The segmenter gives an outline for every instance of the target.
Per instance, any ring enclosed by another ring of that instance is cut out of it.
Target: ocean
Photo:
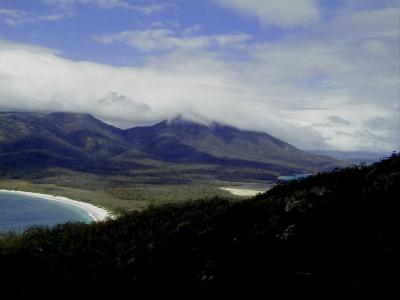
[[[88,223],[93,221],[84,209],[56,201],[49,200],[34,196],[30,196],[18,194],[11,192],[6,192],[0,191],[0,232],[6,232],[12,230],[17,232],[21,232],[33,226],[48,226],[50,227],[59,224],[70,222],[83,222]]]
[[[310,176],[313,174],[293,174],[295,175],[282,176],[278,177],[278,180],[285,181],[289,181],[293,180],[302,179]]]

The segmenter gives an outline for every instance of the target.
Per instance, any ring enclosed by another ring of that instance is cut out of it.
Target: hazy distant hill
[[[231,179],[272,179],[279,175],[294,173],[312,173],[342,165],[339,161],[328,157],[311,154],[298,149],[265,133],[240,130],[232,127],[215,123],[209,126],[189,122],[179,118],[145,127],[139,127],[123,130],[109,125],[86,114],[64,113],[41,114],[37,113],[0,113],[0,168],[2,175],[22,177],[29,175],[44,176],[47,171],[57,168],[99,174],[118,175],[155,177],[159,176],[182,177],[187,176],[194,178],[198,175],[208,178]]]
[[[356,151],[346,151],[324,150],[310,150],[308,151],[314,154],[328,156],[341,160],[345,160],[355,164],[366,163],[372,163],[377,162],[391,155],[391,153],[378,152]]]

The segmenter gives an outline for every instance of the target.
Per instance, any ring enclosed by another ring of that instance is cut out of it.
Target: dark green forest
[[[361,293],[373,291],[387,291],[395,285],[398,259],[399,229],[398,207],[400,187],[400,156],[394,153],[391,157],[370,166],[361,165],[319,174],[302,180],[281,184],[265,193],[245,201],[232,201],[217,198],[151,207],[143,211],[129,213],[115,220],[92,224],[66,224],[51,228],[33,228],[19,235],[10,233],[3,235],[0,241],[1,293],[15,295],[65,295],[85,292],[90,295],[123,294],[134,296],[136,291],[150,285],[149,293],[166,286],[181,289],[190,287],[193,294],[197,290],[228,289],[232,291],[248,288],[263,290],[266,296],[272,292],[308,293],[322,291],[326,295],[334,293],[349,292]]]

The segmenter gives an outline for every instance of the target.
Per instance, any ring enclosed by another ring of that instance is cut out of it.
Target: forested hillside
[[[246,201],[235,202],[219,199],[161,206],[126,215],[116,220],[89,225],[81,224],[70,224],[60,225],[53,229],[39,228],[32,229],[19,236],[11,234],[6,235],[0,239],[0,255],[2,294],[25,295],[76,295],[77,291],[85,291],[91,295],[127,293],[131,295],[139,288],[151,286],[150,292],[166,285],[180,289],[191,287],[192,291],[228,287],[231,291],[251,286],[266,293],[290,291],[294,293],[320,291],[324,293],[351,292],[388,291],[395,283],[396,260],[398,260],[398,204],[400,192],[400,155],[394,154],[390,158],[370,166],[356,166],[314,176],[295,182],[279,185],[268,192]]]
[[[54,178],[67,175],[73,172],[78,184],[81,178],[94,175],[113,180],[117,177],[129,178],[130,182],[149,184],[178,184],[196,181],[227,180],[235,181],[246,180],[274,180],[280,175],[296,173],[312,173],[345,165],[339,160],[302,151],[265,133],[240,130],[232,127],[215,123],[207,126],[190,122],[179,118],[149,126],[139,127],[123,130],[107,124],[87,114],[69,113],[20,113],[0,112],[0,177],[5,178],[41,179],[48,178],[47,182],[54,183]]]

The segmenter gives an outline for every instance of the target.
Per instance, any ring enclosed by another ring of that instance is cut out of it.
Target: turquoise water
[[[305,178],[310,176],[313,174],[293,174],[295,175],[283,176],[278,177],[279,180],[285,181],[289,181],[299,179]]]
[[[19,232],[23,231],[30,227],[38,225],[41,226],[52,226],[63,223],[72,222],[88,222],[93,221],[84,209],[70,205],[37,197],[22,195],[10,192],[0,192],[0,232],[4,232],[12,230]]]

